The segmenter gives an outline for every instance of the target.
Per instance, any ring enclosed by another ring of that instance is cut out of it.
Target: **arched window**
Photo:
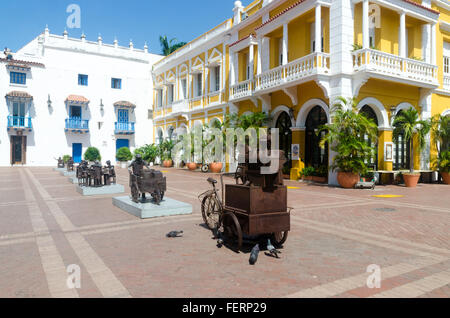
[[[373,170],[378,170],[378,142],[374,145],[372,145],[372,141],[368,139],[368,138],[367,134],[364,138],[369,146],[374,146],[375,150],[375,156],[370,159],[370,162],[366,162],[369,166],[369,167],[375,169]],[[361,110],[360,113],[366,117],[367,118],[371,120],[378,126],[379,124],[377,116],[373,109],[369,105],[365,105]]]
[[[171,126],[168,131],[168,139],[169,141],[174,140],[174,138],[177,136],[174,136],[174,128]]]
[[[282,112],[278,118],[276,124],[275,128],[279,128],[279,138],[280,136],[279,144],[280,150],[283,150],[288,161],[285,166],[285,169],[292,169],[291,153],[292,137],[292,132],[291,128],[292,126],[292,122],[290,116],[286,112]]]
[[[394,138],[394,170],[405,170],[410,168],[410,142],[405,141],[404,133],[400,132],[397,138]],[[400,116],[402,113],[402,111],[399,111],[396,116]]]
[[[163,142],[163,133],[162,129],[159,129],[158,131],[157,144],[162,144]]]
[[[323,131],[320,136],[317,136],[317,132],[319,127],[328,123],[326,112],[319,106],[315,106],[309,113],[306,121],[305,152],[305,162],[306,166],[320,167],[321,166],[328,166],[328,144],[323,148],[320,147],[320,141],[326,133]]]

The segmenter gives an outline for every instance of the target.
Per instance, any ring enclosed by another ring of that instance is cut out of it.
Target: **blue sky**
[[[83,30],[89,40],[96,41],[99,33],[103,36],[103,42],[112,44],[116,35],[120,45],[127,46],[131,38],[136,48],[143,48],[145,41],[149,43],[149,50],[153,53],[160,53],[159,35],[166,35],[170,38],[176,38],[180,41],[190,41],[233,15],[234,0],[107,0],[10,0],[3,1],[0,13],[0,48],[9,47],[13,52],[17,50],[41,33],[47,23],[52,34],[62,34],[66,25],[68,14],[65,9],[71,4],[78,4],[81,9],[81,29],[68,29],[69,36],[79,38]],[[243,5],[249,4],[252,0],[242,0]]]

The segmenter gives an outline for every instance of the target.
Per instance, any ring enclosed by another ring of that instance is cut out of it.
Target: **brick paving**
[[[210,175],[175,169],[163,169],[169,182],[167,196],[194,205],[193,215],[141,220],[120,210],[112,205],[112,195],[93,197],[83,197],[76,192],[76,186],[51,168],[19,168],[0,168],[0,293],[0,297],[251,297],[432,297],[446,298],[450,296],[450,206],[449,187],[444,185],[420,185],[415,189],[393,186],[379,187],[375,190],[350,190],[293,182],[289,182],[289,206],[293,207],[291,232],[280,259],[269,258],[262,253],[255,267],[248,265],[248,252],[236,253],[225,247],[218,249],[210,233],[203,227],[197,195],[210,188],[206,180]],[[81,288],[76,290],[66,288],[67,268],[72,263],[81,267]],[[367,288],[367,267],[372,264],[380,265],[382,281],[380,290]],[[184,230],[185,237],[173,240],[165,238],[165,234],[172,230]],[[118,181],[128,189],[128,175],[126,170],[118,169]],[[377,198],[373,195],[402,195],[398,198]]]

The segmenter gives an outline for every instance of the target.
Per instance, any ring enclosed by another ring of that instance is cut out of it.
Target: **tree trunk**
[[[413,173],[414,173],[414,142],[413,138],[411,138],[410,145],[410,172]]]

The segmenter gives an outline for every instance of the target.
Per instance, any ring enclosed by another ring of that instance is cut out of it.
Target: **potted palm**
[[[171,140],[166,140],[168,141],[164,141],[161,145],[161,159],[163,162],[163,167],[168,168],[172,167],[173,165],[172,155],[172,151],[174,147],[174,142]]]
[[[436,148],[438,153],[437,157],[434,161],[434,168],[439,171],[442,176],[443,180],[445,184],[450,184],[450,120],[450,116],[442,116],[438,115],[433,118],[432,123],[432,133]]]
[[[369,119],[357,111],[355,99],[347,99],[340,97],[332,108],[333,114],[332,123],[325,125],[319,129],[318,135],[323,131],[327,132],[320,142],[320,147],[325,147],[327,142],[333,151],[337,153],[333,160],[333,164],[330,168],[334,171],[338,171],[338,182],[341,187],[346,188],[353,188],[359,182],[359,176],[367,173],[368,169],[366,164],[373,155],[375,151],[374,147],[369,145],[365,140],[364,136],[371,141],[371,145],[375,145],[377,138],[377,127],[373,120]]]
[[[122,169],[126,169],[127,167],[128,162],[133,159],[133,156],[129,148],[127,147],[123,147],[118,150],[116,156],[117,161],[119,162]]]
[[[419,153],[425,146],[426,142],[426,138],[431,128],[431,123],[427,120],[421,120],[418,111],[413,108],[400,112],[396,117],[393,124],[394,128],[394,139],[398,139],[401,134],[404,136],[405,141],[410,143],[410,173],[403,173],[403,177],[406,187],[416,187],[420,178],[420,173],[416,173],[414,169],[414,154],[416,149],[414,149],[414,138],[417,138],[417,146]]]

